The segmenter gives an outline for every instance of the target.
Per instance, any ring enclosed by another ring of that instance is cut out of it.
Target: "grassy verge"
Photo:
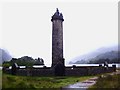
[[[2,70],[0,70],[0,90],[2,87]]]
[[[95,89],[96,90],[104,88],[108,89],[106,88],[115,88],[120,89],[120,75],[108,75],[105,77],[99,77],[99,78],[96,83],[96,84],[89,88],[88,90]]]
[[[72,77],[74,76],[70,77],[66,76],[58,77],[32,77],[28,76],[30,77],[26,76],[15,76],[7,74],[3,74],[3,81],[2,85],[4,85],[1,87],[6,88],[58,88],[63,87],[67,85],[75,83],[81,81],[88,79],[92,77],[94,76],[90,76],[76,77]]]

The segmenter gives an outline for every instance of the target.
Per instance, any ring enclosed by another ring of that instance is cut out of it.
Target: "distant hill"
[[[88,63],[92,60],[94,60],[104,58],[111,58],[109,59],[117,58],[118,54],[118,46],[114,46],[112,47],[103,47],[96,50],[90,53],[80,56],[77,57],[73,59],[68,63],[71,64],[81,64]]]
[[[1,49],[0,47],[0,64],[3,64],[1,63],[5,61],[9,61],[13,58],[12,57],[7,50]]]
[[[105,59],[107,58],[110,59],[110,60],[118,57],[119,59],[120,57],[120,50],[119,52],[117,51],[109,51],[111,52],[106,52],[98,55],[94,58],[93,59],[95,60],[102,59],[100,58]]]
[[[104,63],[106,61],[109,63],[120,63],[120,51],[111,51],[109,52],[103,53],[97,56],[96,57],[89,60],[88,59],[89,62],[87,63]]]
[[[19,58],[14,58],[10,55],[8,51],[0,48],[0,64],[3,64],[5,66],[10,66],[14,63],[18,63],[16,64],[21,65],[25,66],[23,65],[27,66],[38,65],[44,65],[44,60],[43,59],[38,57],[37,59],[33,59],[33,58],[28,56],[24,56]]]

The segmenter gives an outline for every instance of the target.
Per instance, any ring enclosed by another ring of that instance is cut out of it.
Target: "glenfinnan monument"
[[[52,67],[54,67],[59,64],[62,64],[64,66],[63,51],[63,21],[64,21],[62,13],[59,13],[59,11],[57,7],[56,11],[52,17],[51,22],[52,20]]]
[[[46,66],[38,68],[31,67],[29,68],[30,67],[24,68],[18,68],[20,67],[15,65],[17,64],[13,64],[12,69],[11,69],[4,67],[2,68],[3,72],[8,73],[15,74],[13,75],[29,76],[79,76],[94,75],[106,73],[115,72],[116,70],[116,65],[112,65],[112,67],[107,67],[99,65],[100,66],[74,66],[76,65],[70,66],[66,66],[64,65],[63,50],[63,21],[64,21],[62,13],[59,13],[59,12],[58,8],[52,17],[51,22],[52,20],[52,63],[51,67],[46,67]]]

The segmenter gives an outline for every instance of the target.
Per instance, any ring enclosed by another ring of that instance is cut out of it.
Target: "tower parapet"
[[[56,11],[52,17],[51,21],[56,20],[60,20],[64,21],[62,13],[59,13],[59,11],[57,7]]]

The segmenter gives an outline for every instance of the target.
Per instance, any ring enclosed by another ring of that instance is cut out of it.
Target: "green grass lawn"
[[[2,87],[2,70],[0,70],[0,90]]]
[[[120,89],[120,75],[114,75],[110,76],[112,75],[107,75],[107,77],[101,77],[98,79],[96,84],[89,88],[89,90],[93,90],[94,89],[96,90],[101,89],[99,90],[106,88],[106,89],[109,88],[107,89],[114,88]]]
[[[38,77],[22,76],[15,76],[7,74],[3,74],[3,78],[1,79],[3,79],[2,88],[58,88],[71,84],[76,83],[76,82],[85,80],[90,78],[94,76],[89,76],[75,77],[71,76],[71,77],[66,76],[58,77]]]

